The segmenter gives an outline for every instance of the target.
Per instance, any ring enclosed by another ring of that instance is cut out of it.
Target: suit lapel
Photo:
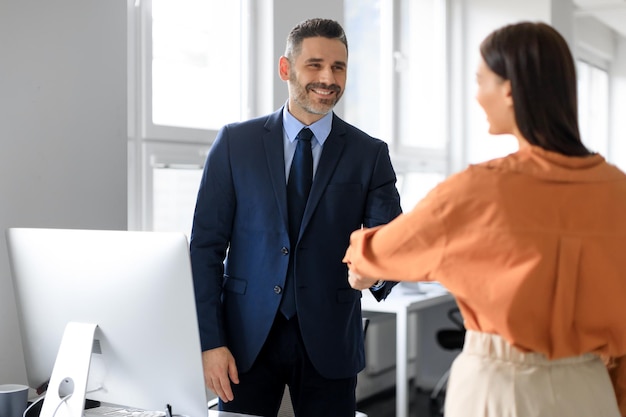
[[[282,108],[270,116],[264,126],[268,130],[263,136],[263,141],[265,150],[265,154],[271,178],[275,198],[286,230],[288,230],[286,184],[285,170],[283,136],[282,113]]]
[[[267,131],[263,136],[263,140],[266,158],[276,201],[286,230],[288,230],[288,220],[284,153],[282,115],[282,108],[270,116],[264,126]],[[303,217],[300,233],[306,228],[332,176],[339,161],[345,145],[345,126],[341,120],[334,114],[331,132],[324,145]]]
[[[340,119],[333,115],[333,124],[331,132],[324,145],[322,152],[305,210],[300,231],[301,236],[312,216],[333,174],[342,154],[346,139],[344,126]]]

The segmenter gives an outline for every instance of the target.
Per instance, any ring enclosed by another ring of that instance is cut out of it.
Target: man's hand
[[[348,274],[348,279],[351,287],[355,289],[362,290],[368,289],[378,282],[378,278],[368,278],[360,275],[350,270]]]
[[[235,384],[239,384],[238,373],[234,358],[229,349],[225,347],[219,347],[217,348],[208,350],[202,352],[202,356],[205,384],[210,389],[224,402],[232,401],[234,397],[231,387],[231,381]]]

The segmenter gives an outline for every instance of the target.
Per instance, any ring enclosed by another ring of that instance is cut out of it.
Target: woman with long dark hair
[[[386,225],[354,232],[344,260],[350,268],[349,281],[354,288],[365,289],[380,279],[395,281],[438,280],[454,295],[464,318],[467,331],[464,349],[453,364],[445,404],[445,417],[536,417],[543,416],[596,417],[626,416],[626,175],[584,146],[578,130],[575,65],[566,42],[556,30],[544,23],[524,22],[503,27],[490,34],[480,45],[481,60],[477,72],[477,100],[486,113],[491,135],[512,134],[517,138],[520,150],[507,156],[469,167],[438,185],[411,211]]]

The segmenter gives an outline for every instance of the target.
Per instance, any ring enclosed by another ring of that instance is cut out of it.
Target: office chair
[[[450,321],[456,325],[455,329],[446,328],[440,329],[436,334],[437,341],[440,347],[446,350],[461,350],[463,347],[466,330],[464,326],[462,317],[459,309],[456,307],[449,310],[447,314]],[[451,369],[448,369],[437,382],[430,396],[431,407],[439,413],[443,413],[443,405],[445,397],[445,390]]]
[[[282,400],[278,413],[278,417],[294,417],[295,413],[294,413],[289,391],[289,389],[286,385]],[[363,328],[363,332],[364,338],[369,324],[369,319],[364,317],[362,319]],[[209,409],[215,409],[218,403],[218,397],[209,401],[208,404]],[[369,417],[365,414],[357,411],[354,417]]]

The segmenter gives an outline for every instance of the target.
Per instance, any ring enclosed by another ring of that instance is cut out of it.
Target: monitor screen
[[[177,233],[14,228],[6,232],[28,382],[33,389],[50,382],[42,413],[45,409],[51,392],[61,399],[86,377],[82,369],[80,355],[85,355],[84,338],[88,339],[86,398],[107,403],[148,410],[164,410],[167,404],[172,405],[173,413],[194,417],[205,417],[208,413],[188,246],[186,235]],[[70,360],[61,360],[61,344]],[[72,415],[59,406],[57,415]],[[69,330],[68,322],[74,324],[73,332]],[[53,368],[61,379],[53,377]]]

